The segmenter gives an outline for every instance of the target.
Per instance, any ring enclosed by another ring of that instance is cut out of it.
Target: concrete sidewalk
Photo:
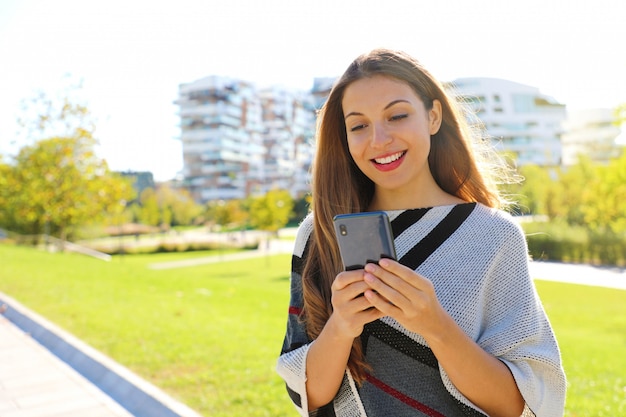
[[[617,289],[626,290],[626,269],[614,267],[606,267],[578,264],[572,264],[538,261],[530,263],[530,272],[533,279],[561,282],[573,284],[604,287]]]
[[[0,315],[0,417],[31,417],[40,416],[79,417],[83,416],[102,417],[128,417],[132,415],[62,361],[4,317]]]

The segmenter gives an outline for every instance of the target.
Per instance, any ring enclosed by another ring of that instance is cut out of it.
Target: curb
[[[202,417],[198,413],[187,406],[177,401],[155,386],[144,380],[129,370],[57,326],[27,308],[4,293],[0,292],[0,305],[6,310],[2,314],[15,325],[42,345],[58,358],[73,368],[80,374],[136,417]]]

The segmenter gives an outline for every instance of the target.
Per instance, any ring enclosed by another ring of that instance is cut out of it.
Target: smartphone
[[[390,221],[387,214],[380,211],[336,215],[333,219],[335,232],[338,243],[344,268],[346,271],[364,268],[366,263],[377,263],[382,258],[397,259]]]

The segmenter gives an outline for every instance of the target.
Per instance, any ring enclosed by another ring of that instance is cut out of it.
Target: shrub
[[[521,224],[526,234],[531,257],[536,260],[548,260],[564,262],[596,264],[622,266],[626,266],[626,236],[609,233],[600,234],[596,232],[592,233],[583,227],[568,225],[564,222],[552,221],[554,222],[538,222]]]

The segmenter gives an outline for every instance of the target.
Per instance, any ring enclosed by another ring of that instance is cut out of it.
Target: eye
[[[395,115],[390,118],[390,121],[395,121],[407,118],[408,116],[408,114],[397,114],[399,115]]]
[[[353,132],[360,130],[366,127],[368,125],[364,124],[359,124],[361,125],[357,125],[350,128],[350,131]]]

